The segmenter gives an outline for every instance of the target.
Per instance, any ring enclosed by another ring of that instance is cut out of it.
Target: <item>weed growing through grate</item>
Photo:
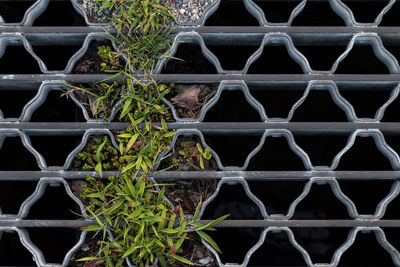
[[[115,149],[108,140],[99,138],[77,157],[86,169],[97,171],[102,178],[103,170],[116,168],[119,175],[103,180],[87,176],[87,183],[80,183],[80,188],[75,188],[75,192],[80,191],[80,195],[91,218],[97,220],[97,225],[86,226],[84,230],[102,232],[98,254],[80,259],[78,261],[87,261],[90,266],[104,265],[109,266],[122,266],[127,257],[134,265],[141,266],[157,265],[157,260],[163,266],[180,263],[191,265],[191,261],[179,255],[183,252],[183,244],[186,239],[194,240],[187,235],[195,232],[215,249],[220,252],[218,245],[205,231],[216,230],[212,227],[225,219],[228,215],[223,216],[205,225],[197,223],[201,202],[198,204],[192,219],[185,216],[182,207],[176,206],[173,210],[171,205],[164,197],[165,184],[154,185],[149,178],[155,174],[154,167],[159,159],[160,153],[167,149],[175,132],[168,129],[165,121],[171,117],[167,107],[161,101],[170,91],[169,86],[156,83],[151,76],[156,63],[171,44],[171,33],[169,29],[173,16],[168,8],[161,5],[158,0],[94,0],[101,5],[100,10],[109,9],[112,14],[112,24],[118,33],[113,37],[120,51],[114,53],[110,47],[99,47],[98,54],[104,62],[100,65],[103,71],[114,73],[113,77],[120,75],[124,77],[123,81],[111,83],[103,82],[90,88],[70,85],[71,89],[88,100],[88,109],[94,116],[107,120],[113,107],[116,107],[120,120],[128,121],[132,124],[126,129],[116,134],[119,145],[119,154],[115,156]],[[199,163],[201,169],[204,169],[204,161],[211,158],[210,151],[202,148],[199,143],[192,148],[187,146],[182,149],[180,156],[173,164],[177,164],[181,161],[190,161],[195,158]],[[143,82],[134,76],[141,73],[148,82]],[[126,62],[125,66],[120,66],[122,59]],[[161,126],[155,125],[153,121],[161,122]],[[107,232],[112,233],[113,238],[108,237]],[[159,192],[157,185],[163,187]],[[115,106],[121,100],[122,104]]]
[[[176,166],[185,162],[189,164],[193,167],[198,170],[205,169],[204,162],[210,160],[212,156],[211,151],[207,148],[203,149],[203,148],[200,143],[192,142],[181,142],[180,145],[183,148],[177,152],[180,154],[176,157],[172,158],[173,166]],[[194,159],[196,159],[199,165],[199,167],[197,166],[193,163]]]
[[[97,221],[98,225],[87,226],[84,230],[95,231],[102,231],[104,240],[100,242],[101,246],[100,253],[105,257],[87,257],[79,260],[94,260],[98,263],[104,263],[108,266],[121,266],[127,256],[133,264],[140,266],[147,266],[157,258],[162,266],[166,266],[167,261],[172,264],[177,260],[187,264],[193,264],[188,260],[176,254],[182,252],[181,247],[183,243],[187,238],[187,234],[193,232],[197,233],[219,251],[218,245],[203,231],[214,230],[213,226],[227,217],[221,217],[206,225],[200,224],[196,222],[199,212],[201,203],[200,202],[193,217],[190,221],[184,216],[182,208],[177,207],[173,211],[169,204],[163,199],[164,189],[159,192],[155,190],[153,184],[146,182],[145,176],[138,177],[138,171],[133,176],[138,179],[132,179],[132,174],[125,174],[118,178],[110,177],[107,184],[93,178],[88,179],[89,185],[84,187],[84,198],[89,202],[87,209]],[[107,230],[111,230],[114,236],[113,240],[105,241]]]
[[[109,138],[105,136],[104,138],[96,137],[90,140],[85,150],[76,156],[75,168],[78,168],[85,171],[91,171],[95,170],[100,173],[104,170],[118,170],[122,163],[123,163],[123,159],[119,157],[119,153],[117,149],[113,146]]]

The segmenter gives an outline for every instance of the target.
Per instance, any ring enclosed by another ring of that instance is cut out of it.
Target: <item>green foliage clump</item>
[[[148,266],[155,263],[157,257],[162,266],[179,261],[191,265],[190,261],[178,255],[182,250],[182,244],[187,238],[187,233],[196,232],[211,244],[218,252],[220,247],[203,231],[214,230],[213,226],[228,216],[223,216],[204,226],[196,222],[199,212],[200,204],[190,222],[184,215],[182,208],[177,207],[172,211],[170,204],[163,199],[164,190],[156,191],[152,183],[148,183],[143,177],[136,179],[137,172],[132,176],[127,174],[118,178],[110,177],[107,184],[93,178],[88,179],[88,184],[84,186],[84,197],[90,203],[86,209],[97,219],[98,225],[87,226],[84,230],[97,231],[102,231],[103,235],[99,256],[80,259],[95,261],[99,263],[104,263],[108,266],[121,266],[127,256],[133,264],[140,266]],[[106,230],[112,231],[114,239],[106,238]]]
[[[136,124],[133,123],[129,128],[121,132],[117,135],[121,153],[125,154],[121,157],[126,161],[127,165],[123,167],[121,171],[124,172],[140,169],[146,174],[150,171],[152,171],[158,157],[161,152],[168,148],[168,145],[171,143],[172,137],[175,133],[174,131],[170,131],[165,127],[164,129],[156,130],[152,129],[151,122],[146,122],[144,128],[148,130],[139,129]]]
[[[203,148],[200,143],[192,142],[181,142],[180,145],[183,148],[178,151],[178,156],[173,158],[172,161],[174,165],[178,165],[178,164],[186,161],[187,162],[193,164],[192,162],[196,160],[197,160],[198,163],[201,169],[205,169],[204,162],[204,160],[210,160],[212,156],[211,151],[207,148],[203,149]]]
[[[123,34],[123,31],[131,31],[138,28],[144,32],[154,32],[167,27],[171,24],[174,19],[174,17],[169,8],[161,4],[159,0],[95,0],[95,3],[100,6],[100,11],[107,9],[111,11],[111,17],[112,25],[117,29],[118,33]]]
[[[65,95],[67,95],[71,92],[76,92],[85,97],[87,101],[83,105],[87,106],[87,107],[94,118],[99,119],[108,120],[113,108],[121,99],[121,95],[124,90],[126,90],[126,84],[123,82],[115,82],[109,83],[103,82],[97,83],[93,82],[89,87],[82,87],[69,84],[67,85],[72,89]]]
[[[168,107],[162,102],[162,98],[169,93],[169,87],[163,84],[157,84],[154,82],[146,83],[136,82],[134,78],[132,77],[126,79],[127,89],[122,91],[120,97],[125,100],[120,115],[120,119],[129,119],[128,113],[136,122],[136,123],[146,121],[160,121],[161,118],[169,119],[169,114]]]
[[[115,62],[118,61],[118,57],[123,55],[126,61],[125,72],[132,73],[136,73],[151,74],[155,65],[162,55],[170,48],[172,43],[171,32],[168,28],[170,27],[175,19],[169,8],[161,4],[159,0],[96,0],[95,3],[100,6],[100,12],[104,9],[110,10],[112,26],[116,29],[117,33],[113,38],[121,53],[113,53],[109,51],[99,50],[99,55],[103,57],[109,57],[110,65],[105,65],[102,67],[115,66]]]
[[[175,132],[168,129],[166,122],[170,117],[167,106],[161,101],[170,90],[168,86],[156,83],[151,76],[156,63],[172,43],[170,27],[174,17],[168,8],[160,4],[160,0],[94,0],[100,7],[100,11],[107,8],[111,13],[112,26],[118,31],[113,38],[121,52],[113,52],[110,47],[99,47],[98,54],[103,60],[101,67],[104,71],[117,73],[110,78],[120,75],[124,78],[121,82],[101,83],[92,88],[84,88],[69,86],[74,90],[79,90],[89,96],[89,107],[95,117],[106,119],[117,102],[123,99],[123,104],[117,108],[120,120],[128,121],[132,124],[126,129],[117,133],[120,154],[116,156],[116,151],[107,140],[98,140],[78,156],[87,163],[85,168],[97,171],[101,178],[103,170],[118,170],[118,175],[104,180],[88,177],[81,196],[86,202],[86,208],[91,218],[96,220],[97,224],[85,227],[84,230],[102,232],[103,236],[97,256],[80,259],[80,261],[90,261],[96,265],[103,264],[107,266],[122,266],[125,259],[129,258],[133,264],[142,267],[154,264],[157,257],[162,266],[178,261],[191,265],[190,261],[179,255],[182,251],[182,245],[190,232],[195,232],[219,252],[219,247],[205,231],[216,230],[212,227],[225,219],[227,215],[217,219],[205,225],[198,223],[198,215],[201,206],[200,202],[192,219],[188,221],[180,207],[173,208],[164,198],[164,190],[158,191],[148,178],[155,174],[154,167],[161,152],[167,149]],[[203,159],[209,160],[211,156],[210,151],[198,144],[194,147],[187,146],[179,160],[189,160],[194,157],[200,165],[204,169]],[[107,236],[107,230],[114,234],[112,239]],[[123,59],[126,66],[119,66]],[[160,121],[161,126],[151,122]],[[139,74],[143,79],[135,78]]]
[[[120,59],[121,53],[116,52],[112,50],[110,46],[100,46],[99,45],[97,54],[99,55],[103,62],[101,64],[101,70],[104,71],[112,71],[119,70],[122,68],[120,64]]]
[[[114,170],[118,170],[120,166],[123,162],[119,155],[118,151],[112,144],[108,137],[96,137],[91,139],[83,152],[77,154],[76,158],[83,163],[82,170],[89,171],[98,170],[100,165],[103,170],[109,171]]]
[[[164,54],[164,53],[170,49],[173,42],[170,31],[165,29],[164,31],[157,33],[145,33],[143,32],[130,35],[117,37],[117,41],[120,45],[118,47],[121,52],[125,55],[126,61],[125,71],[129,71],[137,73],[143,73],[144,75],[151,74],[158,61]]]

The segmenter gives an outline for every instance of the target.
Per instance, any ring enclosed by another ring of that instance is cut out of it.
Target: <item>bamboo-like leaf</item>
[[[127,145],[127,150],[131,148],[136,141],[139,136],[139,134],[137,133],[133,135],[129,141]]]
[[[101,260],[101,258],[97,257],[83,257],[85,258],[81,258],[77,260],[75,260],[79,262],[84,261],[90,261],[97,260]]]
[[[120,117],[120,119],[121,119],[126,116],[131,109],[131,107],[132,97],[128,97],[125,101]]]
[[[124,258],[128,256],[134,252],[138,249],[142,247],[143,246],[135,246],[133,247],[132,247],[125,252],[122,256],[122,258]]]
[[[192,220],[192,222],[196,221],[198,217],[200,210],[200,209],[202,205],[202,198],[200,198],[200,200],[197,206],[194,214]]]
[[[95,171],[99,173],[100,178],[102,178],[102,164],[100,160],[96,165],[95,167]]]
[[[218,224],[229,216],[231,215],[228,214],[223,216],[222,216],[218,218],[207,224],[197,228],[196,231],[203,230],[207,230],[207,228],[211,227]]]
[[[194,264],[190,261],[189,260],[177,255],[171,255],[171,257],[176,259],[177,260],[189,265],[193,265]]]
[[[196,231],[199,235],[202,238],[209,244],[217,251],[222,254],[222,253],[218,245],[217,244],[209,235],[202,231]]]
[[[164,119],[161,119],[161,123],[162,127],[166,132],[168,129],[167,125]]]

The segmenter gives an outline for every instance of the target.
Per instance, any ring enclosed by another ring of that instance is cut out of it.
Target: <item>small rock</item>
[[[81,250],[85,252],[89,250],[90,249],[88,245],[87,244],[83,244],[83,247],[82,245]]]
[[[207,257],[200,259],[199,262],[201,265],[205,265],[211,262],[211,259],[208,255]]]

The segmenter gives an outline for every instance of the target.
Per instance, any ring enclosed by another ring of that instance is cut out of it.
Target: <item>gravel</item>
[[[199,23],[201,18],[204,13],[216,0],[162,0],[162,3],[172,8],[174,15],[176,16],[177,24],[186,25],[191,24],[195,24]]]
[[[94,4],[94,0],[74,0],[74,2],[78,4],[85,12],[87,15],[90,22],[95,23],[106,23],[110,21],[109,17],[110,13],[106,11],[108,10],[103,10],[99,13],[99,8],[98,6]]]
[[[197,24],[200,22],[201,18],[204,13],[216,0],[161,0],[161,3],[171,8],[174,15],[176,16],[177,24],[184,25]],[[99,7],[94,4],[94,0],[74,0],[86,13],[90,22],[95,23],[105,23],[109,21],[108,16],[106,9],[99,13]]]

